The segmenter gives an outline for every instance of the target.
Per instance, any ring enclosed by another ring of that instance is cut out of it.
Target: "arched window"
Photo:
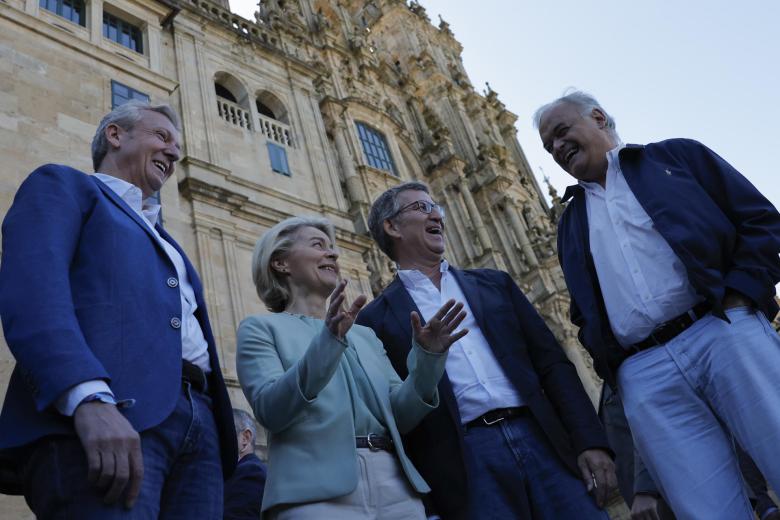
[[[259,117],[259,126],[261,133],[271,140],[283,146],[292,147],[293,145],[292,131],[289,125],[289,118],[287,109],[280,99],[269,91],[262,91],[257,94],[255,102]]]
[[[384,135],[377,130],[361,122],[357,122],[356,125],[366,160],[369,166],[397,175],[395,165]]]
[[[236,98],[229,89],[219,83],[215,83],[215,90],[217,96],[237,104]]]
[[[248,99],[247,92],[243,85],[236,78],[229,74],[224,72],[218,72],[214,78],[214,85],[217,101],[218,114],[224,121],[248,130],[252,128],[251,117],[247,103]]]
[[[256,101],[256,106],[259,114],[268,117],[272,119],[277,119],[277,118],[273,111],[259,100]]]

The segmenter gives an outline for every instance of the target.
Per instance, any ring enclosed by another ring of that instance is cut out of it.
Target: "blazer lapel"
[[[158,242],[154,234],[144,220],[120,197],[110,188],[104,183],[94,176],[90,176],[96,184],[111,201],[120,209],[124,212],[146,232],[157,246],[161,249],[163,248]]]
[[[411,348],[411,340],[413,336],[410,319],[410,313],[415,310],[420,317],[423,324],[425,324],[425,320],[422,314],[409,294],[398,276],[396,276],[392,283],[388,286],[384,293],[385,298],[388,300],[388,307],[404,334],[409,340],[405,347],[407,351]]]
[[[482,293],[478,283],[470,273],[449,267],[449,270],[456,280],[466,298],[467,302],[476,321],[482,331],[487,331],[488,329],[484,320]]]

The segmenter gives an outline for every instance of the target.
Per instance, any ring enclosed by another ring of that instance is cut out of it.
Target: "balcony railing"
[[[227,122],[248,130],[251,130],[250,120],[251,120],[249,112],[243,109],[237,104],[220,97],[217,97],[218,110],[219,116]]]
[[[289,147],[293,147],[292,134],[290,127],[287,125],[271,118],[258,114],[259,126],[261,132],[269,139],[285,146]]]

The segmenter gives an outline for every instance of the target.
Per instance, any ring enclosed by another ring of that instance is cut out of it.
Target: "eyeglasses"
[[[445,217],[445,210],[441,205],[425,200],[418,200],[407,205],[401,208],[388,218],[392,218],[404,212],[416,210],[426,214],[431,214],[433,210],[436,210],[443,220]]]

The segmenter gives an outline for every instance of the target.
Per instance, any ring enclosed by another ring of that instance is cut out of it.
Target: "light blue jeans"
[[[664,345],[641,352],[628,358],[618,370],[618,383],[626,414],[638,450],[652,476],[679,519],[737,520],[753,518],[730,435],[749,453],[774,489],[780,488],[780,338],[762,313],[743,307],[727,310],[731,324],[708,314],[685,331]]]

